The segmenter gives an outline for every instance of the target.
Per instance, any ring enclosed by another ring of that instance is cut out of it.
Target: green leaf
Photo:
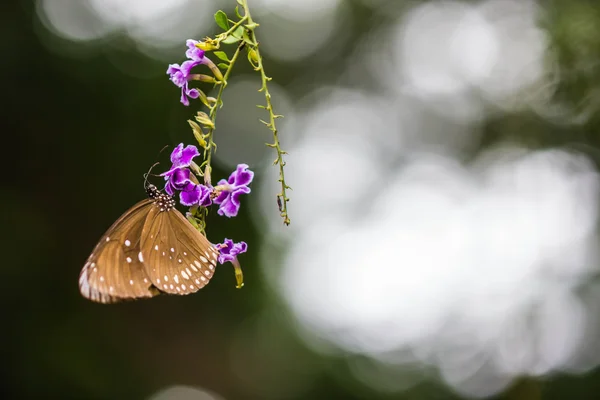
[[[221,10],[220,10],[215,13],[214,17],[217,24],[220,27],[224,30],[228,30],[229,28],[229,23],[228,18],[225,12]]]
[[[237,3],[242,6],[243,6],[243,2],[241,0],[237,0]]]
[[[216,56],[221,60],[225,61],[230,62],[230,61],[227,56],[225,52],[221,51],[215,51],[214,54]]]
[[[232,44],[237,42],[241,40],[240,39],[232,35],[228,35],[227,38],[222,41],[222,43],[227,44]]]
[[[218,66],[220,68],[226,70],[229,68],[229,64],[223,63],[219,63]]]
[[[241,39],[243,36],[245,30],[244,27],[240,26],[239,27],[235,29],[232,33],[233,36],[239,39]]]

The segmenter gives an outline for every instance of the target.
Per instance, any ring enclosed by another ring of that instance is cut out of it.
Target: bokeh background
[[[159,153],[163,146],[194,142],[187,121],[199,108],[198,101],[186,108],[179,103],[179,90],[167,80],[166,65],[184,60],[185,40],[217,33],[212,16],[220,7],[231,14],[236,1],[170,0],[42,0],[3,2],[0,9],[4,182],[0,189],[2,204],[3,382],[4,398],[201,400],[268,399],[597,399],[600,391],[600,245],[598,234],[600,135],[600,5],[595,1],[573,0],[538,1],[522,0],[449,1],[387,0],[251,0],[276,109],[284,148],[288,151],[291,227],[283,227],[276,208],[277,170],[270,165],[274,155],[265,145],[271,134],[261,124],[259,81],[249,67],[240,65],[229,82],[218,119],[215,178],[225,177],[242,161],[256,172],[252,195],[244,197],[241,214],[232,220],[210,215],[208,235],[216,243],[227,237],[248,242],[250,251],[241,257],[247,286],[237,291],[231,266],[222,266],[209,286],[191,297],[174,296],[108,306],[94,304],[80,297],[76,280],[86,258],[105,229],[132,204],[144,197],[142,174],[158,159],[166,169],[170,150]]]

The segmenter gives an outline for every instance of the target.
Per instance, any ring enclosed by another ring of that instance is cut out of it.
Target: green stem
[[[218,92],[214,105],[210,108],[209,117],[211,119],[213,127],[209,127],[206,137],[207,144],[204,149],[204,161],[201,166],[205,168],[205,181],[207,173],[210,178],[212,171],[211,162],[213,153],[216,146],[213,140],[213,136],[216,124],[217,111],[221,107],[223,91],[227,85],[227,81],[233,69],[233,67],[241,52],[242,45],[240,45],[232,57],[229,66],[224,75],[221,83]]]
[[[231,26],[231,28],[222,34],[220,35],[227,36],[233,32],[243,23],[247,20],[248,20],[248,14],[247,14],[238,21],[235,24]]]
[[[287,153],[281,149],[278,133],[275,120],[278,116],[275,113],[271,101],[271,96],[266,83],[271,79],[266,74],[263,64],[253,26],[257,26],[252,19],[247,2],[247,0],[240,0],[245,13],[244,18],[247,18],[248,22],[247,26],[251,26],[253,28],[248,28],[250,41],[254,43],[253,49],[256,54],[256,60],[257,64],[255,69],[260,72],[262,85],[260,91],[264,92],[266,103],[265,109],[269,112],[269,123],[264,122],[273,133],[273,143],[268,146],[276,149],[277,156],[273,165],[279,165],[279,181],[281,185],[281,192],[277,195],[278,203],[280,206],[280,214],[284,219],[284,224],[289,225],[290,221],[287,210],[287,203],[289,200],[286,193],[286,189],[292,189],[286,184],[285,179],[284,168],[286,164],[282,156]]]

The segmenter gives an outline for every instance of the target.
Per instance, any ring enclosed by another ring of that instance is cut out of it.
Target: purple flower
[[[237,259],[237,255],[241,254],[246,252],[247,248],[247,244],[244,242],[235,243],[230,239],[226,238],[222,244],[218,244],[215,246],[219,249],[220,253],[218,260],[221,265],[227,262],[233,262]]]
[[[165,191],[172,197],[175,191],[180,191],[185,189],[189,183],[192,183],[190,179],[190,170],[186,168],[175,168],[175,169],[166,173],[160,175],[163,175],[167,181],[165,185]],[[171,173],[168,175],[164,174]]]
[[[195,46],[200,42],[192,39],[188,39],[186,42],[188,49],[186,52],[186,57],[192,61],[196,61],[200,63],[204,63],[204,59],[205,51]]]
[[[165,190],[171,197],[176,191],[180,191],[180,201],[182,205],[191,206],[198,204],[205,207],[211,206],[212,202],[210,196],[212,189],[204,185],[194,183],[190,178],[192,172],[187,168],[191,165],[193,158],[199,155],[197,148],[193,145],[189,145],[184,148],[181,142],[173,151],[170,158],[172,163],[171,169],[159,176],[164,176],[166,181]]]
[[[228,180],[222,180],[218,182],[218,186],[222,189],[221,193],[214,199],[214,203],[220,205],[218,212],[219,215],[224,215],[228,217],[233,217],[237,215],[240,207],[240,202],[239,197],[243,194],[247,194],[251,192],[251,190],[248,186],[252,181],[254,174],[246,164],[238,164],[236,171],[231,174]]]
[[[199,90],[192,88],[190,89],[188,85],[191,78],[191,69],[198,65],[210,63],[209,59],[205,57],[205,51],[194,46],[199,42],[189,38],[186,42],[188,49],[185,54],[189,59],[180,65],[178,64],[170,64],[166,73],[170,75],[170,80],[178,87],[182,88],[181,103],[188,107],[189,101],[188,97],[194,99],[199,97]]]
[[[189,145],[184,148],[181,142],[173,151],[170,157],[172,164],[171,170],[159,175],[162,176],[169,177],[175,173],[175,170],[188,167],[191,165],[193,158],[200,155],[198,150],[194,145]],[[187,178],[189,178],[189,174],[188,172]]]
[[[181,103],[187,106],[189,105],[188,97],[195,99],[199,97],[199,90],[192,88],[190,89],[188,85],[190,78],[190,73],[192,68],[201,63],[201,61],[189,60],[182,63],[181,66],[178,64],[170,64],[166,73],[170,75],[170,79],[174,84],[182,89],[181,99]]]
[[[208,207],[212,204],[212,200],[210,198],[210,194],[212,190],[206,186],[201,184],[196,184],[189,182],[182,190],[180,193],[180,203],[185,206],[190,206],[199,205],[204,207]]]
[[[212,200],[210,196],[213,190],[213,189],[207,186],[201,184],[196,186],[199,187],[199,197],[196,203],[197,204],[203,207],[208,207],[212,204]]]

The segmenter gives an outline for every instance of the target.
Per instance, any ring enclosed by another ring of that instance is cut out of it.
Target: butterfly
[[[162,293],[184,295],[194,293],[208,284],[214,273],[217,263],[219,252],[175,207],[175,200],[166,194],[162,193],[152,184],[145,185],[148,198],[137,203],[122,215],[104,234],[88,258],[79,276],[79,289],[84,298],[101,303],[113,303],[129,299],[148,298]]]

